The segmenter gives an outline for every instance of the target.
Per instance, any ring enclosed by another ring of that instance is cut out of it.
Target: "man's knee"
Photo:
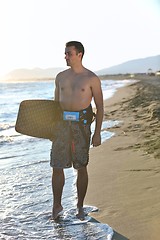
[[[77,169],[78,175],[82,175],[87,174],[87,167],[86,166],[79,169]]]
[[[52,171],[53,176],[58,176],[64,173],[63,170],[64,169],[58,168],[53,168],[53,173]]]

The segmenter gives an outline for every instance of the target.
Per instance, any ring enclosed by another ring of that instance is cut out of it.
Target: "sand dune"
[[[100,210],[92,216],[98,221],[109,224],[113,228],[115,232],[113,239],[118,240],[123,240],[127,239],[136,240],[156,240],[160,239],[160,189],[159,185],[160,173],[160,96],[160,78],[150,79],[144,79],[126,87],[119,89],[117,93],[110,99],[105,102],[105,119],[112,120],[120,120],[122,124],[109,130],[116,132],[115,136],[108,140],[98,148],[92,148],[90,154],[90,163],[88,167],[89,175],[89,186],[85,204],[96,205]]]

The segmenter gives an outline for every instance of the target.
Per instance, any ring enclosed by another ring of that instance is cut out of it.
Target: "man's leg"
[[[78,201],[77,205],[78,211],[77,217],[82,220],[84,220],[85,214],[84,215],[83,205],[84,199],[87,191],[88,183],[88,178],[87,167],[82,167],[84,168],[78,169],[77,178],[77,187]]]
[[[53,168],[52,179],[52,183],[53,199],[53,206],[52,217],[54,220],[58,217],[59,213],[63,210],[63,208],[61,204],[61,200],[62,196],[63,188],[65,181],[64,173],[63,169],[61,169]]]

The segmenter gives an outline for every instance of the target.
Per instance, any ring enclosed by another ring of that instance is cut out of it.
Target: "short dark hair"
[[[79,53],[81,52],[82,54],[82,59],[85,51],[84,48],[84,47],[81,42],[77,41],[70,41],[66,43],[66,47],[69,47],[74,46],[78,54]]]

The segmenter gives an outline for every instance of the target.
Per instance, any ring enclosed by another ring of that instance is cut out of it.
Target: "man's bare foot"
[[[79,207],[81,208],[78,208],[78,213],[76,214],[77,218],[81,220],[81,221],[85,220],[85,217],[86,215],[84,211],[83,207]]]
[[[63,210],[63,207],[61,206],[57,206],[59,207],[53,207],[52,211],[52,215],[51,219],[54,220],[56,220],[61,214]]]

